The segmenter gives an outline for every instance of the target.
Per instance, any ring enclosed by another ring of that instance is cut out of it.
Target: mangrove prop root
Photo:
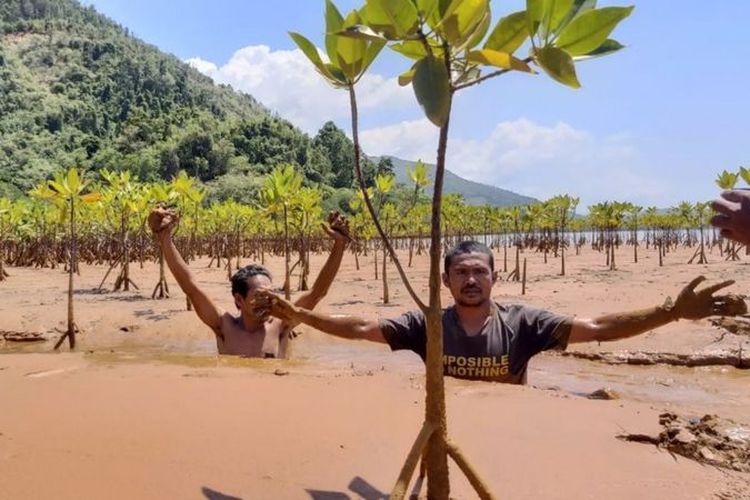
[[[159,281],[156,285],[152,293],[151,298],[154,299],[162,299],[170,297],[169,289],[166,281]]]
[[[468,480],[481,500],[493,500],[494,498],[487,485],[479,476],[477,472],[468,461],[458,446],[447,440],[446,445],[448,453],[452,460],[456,463]]]
[[[58,350],[65,340],[66,338],[70,337],[71,341],[72,347],[74,346],[74,338],[75,333],[79,333],[81,332],[77,325],[73,322],[72,329],[67,329],[56,343],[53,350]]]
[[[390,500],[402,500],[406,493],[410,480],[417,465],[424,449],[429,439],[436,430],[436,426],[429,422],[425,421],[406,459],[390,496]]]
[[[389,497],[390,500],[402,500],[405,496],[410,481],[415,469],[421,458],[419,477],[409,498],[415,498],[419,495],[426,471],[423,453],[431,436],[437,431],[437,427],[429,422],[425,421],[407,457],[394,487]],[[460,448],[450,440],[446,440],[445,445],[448,454],[467,478],[481,500],[495,500],[489,488],[466,458]]]

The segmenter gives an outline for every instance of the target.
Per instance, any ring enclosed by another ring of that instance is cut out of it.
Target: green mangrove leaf
[[[475,29],[473,34],[464,47],[466,49],[471,49],[477,46],[485,37],[489,29],[491,21],[491,13],[489,7],[484,16],[478,25]]]
[[[567,15],[563,20],[558,27],[558,30],[562,30],[564,28],[577,16],[587,11],[594,9],[596,5],[596,0],[574,0],[572,8],[569,11]]]
[[[536,34],[544,16],[546,0],[526,0],[526,6],[528,34],[531,38]]]
[[[375,41],[379,42],[388,40],[381,34],[376,32],[368,26],[360,24],[351,26],[337,32],[336,35],[368,41]]]
[[[541,24],[541,36],[546,37],[550,34],[555,32],[567,16],[573,6],[573,0],[546,0],[544,8],[544,18]]]
[[[322,60],[315,45],[302,35],[295,32],[289,32],[290,36],[297,45],[323,76],[329,79],[334,79]]]
[[[574,59],[575,61],[582,60],[609,55],[625,47],[615,40],[611,39],[607,39],[601,46],[594,50],[588,53],[581,56],[575,56]]]
[[[418,60],[428,55],[427,51],[424,45],[421,41],[411,41],[407,41],[389,46],[391,49],[411,59]]]
[[[326,50],[329,60],[333,61],[336,60],[336,45],[337,45],[335,33],[341,30],[344,20],[340,12],[331,0],[326,0],[325,20],[326,24],[326,31],[325,42]]]
[[[580,84],[577,78],[573,61],[571,56],[565,51],[556,47],[542,47],[534,50],[533,54],[535,62],[552,78],[565,85],[575,88],[580,88]]]
[[[349,37],[337,36],[336,43],[337,56],[338,65],[347,76],[353,80],[360,74],[362,67],[367,45],[365,40]],[[344,29],[359,24],[361,20],[357,11],[353,11],[345,18],[343,26]]]
[[[469,52],[467,57],[469,61],[505,69],[521,71],[531,73],[535,72],[528,64],[506,52],[498,51],[487,49],[475,51]]]
[[[575,56],[587,54],[602,45],[618,23],[630,15],[634,8],[635,7],[608,7],[585,12],[574,19],[560,32],[555,44],[558,48],[565,49],[570,55]]]
[[[366,24],[371,27],[374,31],[381,33],[387,38],[391,40],[396,40],[414,32],[418,26],[419,18],[417,8],[411,1],[395,0],[367,0],[366,5],[359,11]]]
[[[413,65],[412,68],[403,73],[398,76],[398,84],[401,86],[405,86],[409,85],[412,81],[414,77],[415,72],[415,68]]]
[[[529,34],[526,16],[526,11],[520,11],[511,14],[505,17],[501,18],[493,30],[484,46],[485,49],[501,51],[511,53],[515,52],[524,42],[528,38]]]
[[[417,100],[422,107],[428,119],[434,124],[439,127],[446,123],[450,109],[450,87],[449,74],[444,62],[432,56],[428,56],[415,63],[412,83]]]
[[[466,41],[472,38],[483,19],[489,12],[489,0],[453,0],[444,15],[437,29],[452,45],[457,46],[461,45]]]

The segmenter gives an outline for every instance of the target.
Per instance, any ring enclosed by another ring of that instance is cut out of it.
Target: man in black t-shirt
[[[714,315],[739,314],[747,310],[742,301],[731,296],[714,296],[715,291],[735,283],[730,280],[696,291],[695,287],[706,278],[697,277],[682,290],[673,304],[669,298],[664,305],[642,310],[585,319],[569,317],[522,305],[500,305],[491,300],[491,290],[497,279],[492,253],[484,244],[467,240],[457,246],[445,256],[443,282],[450,290],[456,304],[443,311],[444,374],[458,378],[522,384],[526,381],[527,364],[531,357],[544,350],[565,348],[570,342],[609,341],[634,336],[679,319],[699,319]],[[265,290],[259,290],[255,297],[255,311],[260,317],[272,315],[293,323],[304,323],[335,336],[351,339],[362,339],[389,344],[393,350],[410,349],[425,359],[427,340],[425,315],[420,311],[406,313],[395,319],[372,320],[343,316],[333,316],[300,308]]]
[[[443,355],[444,374],[458,378],[514,383],[525,383],[527,363],[532,356],[544,350],[566,348],[571,327],[571,319],[535,308],[519,305],[504,306],[490,301],[490,312],[486,317],[486,323],[472,336],[464,329],[455,306],[444,309],[443,318],[444,357]],[[426,357],[426,327],[425,316],[420,312],[408,312],[397,318],[380,320],[379,327],[384,339],[393,350],[409,349],[417,353],[424,361]]]

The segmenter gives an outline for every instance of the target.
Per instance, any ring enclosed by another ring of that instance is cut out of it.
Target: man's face
[[[490,267],[489,256],[485,254],[472,252],[472,253],[458,255],[452,260],[447,273],[443,273],[443,284],[449,288],[454,299],[457,304],[466,307],[476,307],[484,305],[490,300],[492,288],[497,278],[497,273],[492,271]]]
[[[242,297],[239,293],[234,295],[235,303],[237,307],[243,315],[253,316],[253,308],[251,302],[255,291],[262,288],[271,288],[273,282],[266,275],[258,274],[247,279],[248,289],[246,297]]]

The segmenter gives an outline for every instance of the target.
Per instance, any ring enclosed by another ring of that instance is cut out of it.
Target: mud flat
[[[0,331],[41,333],[49,340],[37,342],[0,342],[0,471],[0,498],[378,498],[390,489],[421,422],[423,407],[423,366],[412,353],[392,353],[383,346],[341,341],[306,328],[294,343],[294,361],[247,360],[215,356],[215,341],[186,305],[175,285],[170,300],[150,300],[158,268],[150,264],[133,267],[133,279],[144,291],[113,293],[95,291],[107,268],[82,265],[76,296],[77,321],[82,330],[79,353],[48,354],[65,319],[65,274],[61,271],[8,268],[11,278],[0,285],[0,302],[4,311]],[[501,498],[750,498],[750,473],[707,465],[659,447],[616,439],[625,434],[658,437],[665,429],[659,416],[671,412],[689,423],[711,414],[745,428],[750,422],[750,371],[730,366],[687,366],[614,364],[577,358],[617,352],[650,352],[684,359],[701,352],[750,352],[749,336],[709,322],[676,322],[645,335],[606,345],[571,345],[575,357],[541,355],[531,362],[528,388],[448,380],[448,407],[452,435]],[[735,277],[734,293],[746,293],[750,284],[750,266],[714,259],[707,265],[687,265],[690,249],[670,254],[661,269],[650,252],[642,252],[637,266],[620,257],[619,271],[605,271],[602,255],[589,250],[567,257],[568,276],[558,276],[559,261],[544,265],[540,254],[527,253],[530,279],[523,297],[518,283],[498,283],[494,297],[501,302],[522,302],[572,315],[587,316],[660,304],[698,273],[713,281]],[[391,280],[391,305],[380,302],[381,283],[373,278],[371,257],[360,257],[360,272],[349,254],[322,308],[330,312],[388,317],[413,308],[396,278]],[[201,284],[225,308],[233,307],[224,271],[200,261],[191,264]],[[427,261],[422,255],[409,270],[419,294],[427,291]],[[456,472],[454,493],[457,498],[472,498],[469,487]],[[618,398],[592,401],[585,396],[600,389],[610,389]],[[268,262],[278,282],[283,263],[279,258]],[[322,265],[323,256],[313,256],[312,274]]]
[[[0,414],[0,498],[380,498],[392,485],[422,417],[422,377],[379,371],[359,373],[348,370],[322,370],[302,362],[288,367],[286,376],[275,375],[280,363],[272,361],[195,363],[189,360],[179,363],[132,358],[124,360],[93,354],[13,354],[0,356],[0,392],[5,403]],[[651,446],[616,439],[623,432],[651,435],[660,433],[659,412],[642,403],[624,400],[596,401],[546,389],[448,381],[448,405],[452,434],[498,494],[511,498],[712,498],[723,492],[749,494],[749,474],[708,466]],[[454,469],[454,493],[457,498],[472,498],[469,487]]]

